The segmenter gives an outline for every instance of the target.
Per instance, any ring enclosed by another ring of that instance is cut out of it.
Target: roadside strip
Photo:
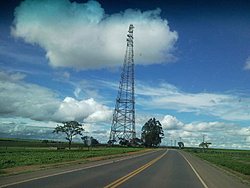
[[[103,188],[114,188],[120,185],[121,184],[134,176],[139,173],[153,164],[167,154],[168,150],[165,152],[160,156],[153,160],[141,167],[135,170],[119,179],[108,185]]]

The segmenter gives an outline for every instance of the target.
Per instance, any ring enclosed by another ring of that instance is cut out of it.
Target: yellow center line
[[[160,156],[146,164],[139,168],[126,175],[119,179],[104,187],[105,188],[114,188],[126,181],[142,171],[147,168],[160,159],[167,154],[168,150],[165,152]]]

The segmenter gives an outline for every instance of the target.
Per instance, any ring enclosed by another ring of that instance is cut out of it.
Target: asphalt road
[[[236,188],[247,188],[248,186],[229,176],[223,172],[200,160],[184,152],[180,152],[175,150],[157,150],[159,151],[152,152],[142,155],[138,155],[131,158],[127,157],[119,159],[114,159],[68,167],[64,167],[59,169],[47,170],[38,172],[19,175],[0,179],[0,187],[37,188],[55,188],[59,187],[62,188],[67,187],[78,188],[88,188],[103,187],[107,188],[112,187],[140,188],[151,187],[188,188]]]

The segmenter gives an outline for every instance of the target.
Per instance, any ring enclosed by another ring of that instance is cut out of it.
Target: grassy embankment
[[[184,150],[202,159],[210,162],[225,170],[230,172],[239,177],[250,182],[250,151],[248,150],[241,150],[221,149],[209,149],[207,150],[203,153],[201,149],[186,149]]]
[[[132,148],[110,147],[104,147],[102,146],[98,147],[94,147],[89,152],[87,147],[84,148],[82,143],[73,143],[71,151],[66,148],[62,150],[55,150],[55,147],[67,147],[68,146],[67,142],[56,142],[42,143],[42,141],[27,140],[15,139],[0,139],[0,174],[7,175],[8,172],[5,171],[5,169],[14,168],[25,166],[40,165],[49,164],[53,164],[58,163],[55,165],[49,166],[49,168],[56,166],[60,166],[62,162],[71,161],[77,163],[82,163],[87,162],[88,158],[103,156],[107,156],[104,158],[109,158],[110,155],[120,154],[124,154],[130,152],[145,150],[145,148]],[[51,147],[54,147],[52,150]]]

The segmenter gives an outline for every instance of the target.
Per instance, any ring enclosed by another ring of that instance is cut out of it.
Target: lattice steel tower
[[[125,57],[120,82],[114,113],[112,122],[110,136],[110,140],[117,141],[121,139],[131,140],[132,139],[136,137],[135,126],[135,109],[134,86],[134,63],[133,40],[133,32],[134,26],[131,24],[128,31],[127,38],[127,44]]]

